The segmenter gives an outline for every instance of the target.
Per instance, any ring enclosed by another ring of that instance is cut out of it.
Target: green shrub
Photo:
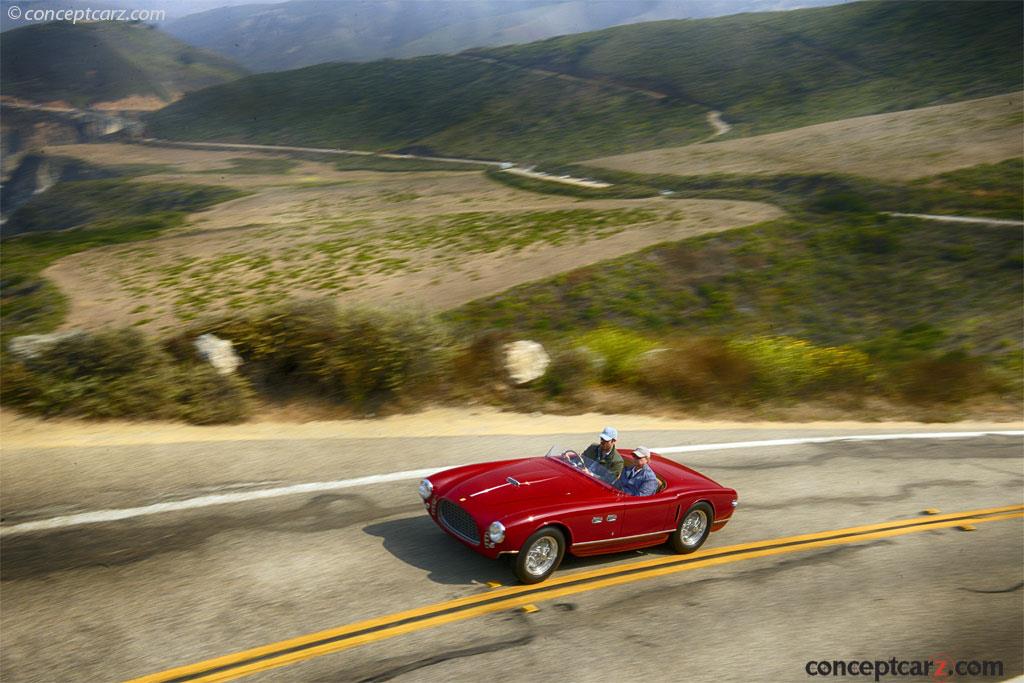
[[[881,336],[861,345],[861,348],[873,358],[890,363],[910,360],[922,357],[940,348],[949,335],[943,330],[927,323],[918,323],[899,330],[892,330]]]
[[[300,303],[249,316],[224,319],[203,324],[194,333],[211,332],[234,343],[236,351],[246,360],[245,370],[266,391],[276,384],[307,386],[321,396],[359,406],[366,406],[397,398],[411,398],[447,376],[452,345],[447,332],[431,316],[410,312],[352,309],[340,310],[328,303]]]
[[[252,389],[244,379],[236,375],[222,375],[209,365],[197,365],[187,368],[180,373],[181,383],[175,397],[181,418],[193,424],[209,424],[236,423],[245,420],[249,415],[253,398]]]
[[[853,253],[884,255],[897,252],[901,245],[898,237],[884,227],[885,226],[859,226],[849,231],[849,247]]]
[[[157,368],[161,360],[160,356],[138,331],[130,329],[105,330],[94,334],[83,334],[66,337],[44,351],[30,363],[36,372],[69,379],[95,377],[100,379],[117,377],[139,372],[151,372]]]
[[[874,376],[870,360],[866,353],[845,347],[826,347],[816,346],[805,340],[786,337],[758,337],[750,339],[730,341],[729,347],[752,364],[754,388],[761,398],[784,397],[803,397],[827,390],[854,391],[864,389],[872,383]]]
[[[184,419],[198,424],[237,421],[247,416],[251,406],[250,395],[242,379],[221,377],[209,367],[175,363],[172,357],[134,330],[125,329],[78,335],[63,339],[33,358],[21,360],[7,360],[3,365],[2,402],[42,416],[76,416],[94,418]]]
[[[1014,398],[1017,402],[1024,398],[1024,350],[1018,348],[1012,351],[1006,352],[993,358],[988,370],[996,389]]]
[[[131,219],[143,220],[163,214],[195,211],[217,203],[243,196],[243,192],[231,188],[180,183],[127,181],[122,179],[69,181],[58,183],[44,193],[38,194],[16,210],[4,227],[6,236],[29,232],[57,231],[86,226],[93,230],[108,227],[104,222],[119,224]]]
[[[557,349],[551,353],[551,361],[544,375],[541,379],[541,385],[546,393],[550,396],[573,396],[590,384],[596,378],[596,359],[593,354],[582,348]]]
[[[28,406],[37,393],[37,383],[35,377],[23,362],[5,357],[0,365],[0,401],[5,405]]]
[[[655,348],[656,344],[644,336],[626,329],[608,327],[604,327],[583,334],[576,339],[574,345],[588,349],[597,356],[600,369],[599,374],[601,380],[608,383],[614,383],[626,380],[633,374],[637,363],[642,354]]]
[[[850,191],[831,191],[825,192],[808,203],[808,208],[813,211],[844,213],[861,213],[871,211],[871,206],[867,199],[861,195]]]

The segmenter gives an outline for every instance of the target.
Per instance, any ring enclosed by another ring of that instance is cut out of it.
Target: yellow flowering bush
[[[816,346],[806,340],[789,337],[765,337],[729,341],[729,347],[753,364],[756,389],[762,396],[798,396],[825,390],[838,389],[849,390],[867,387],[875,379],[869,357],[863,352],[847,347],[834,347]]]

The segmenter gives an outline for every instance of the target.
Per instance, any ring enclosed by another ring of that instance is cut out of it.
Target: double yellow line
[[[127,683],[171,683],[224,681],[408,633],[569,595],[689,570],[769,556],[945,528],[1024,517],[1024,504],[908,519],[767,540],[702,551],[689,555],[661,556],[633,563],[559,576],[542,584],[513,586],[389,615],[299,637],[134,679]]]

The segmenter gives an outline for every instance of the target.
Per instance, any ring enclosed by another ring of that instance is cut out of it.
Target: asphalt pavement
[[[1000,665],[999,675],[954,675],[944,680],[1006,680],[1024,672],[1024,536],[1020,517],[979,523],[970,532],[955,526],[729,561],[560,595],[541,595],[528,612],[514,607],[373,640],[250,676],[264,681],[518,681],[531,679],[577,681],[750,681],[875,680],[873,676],[820,676],[820,662],[925,660]],[[446,536],[426,517],[410,479],[211,505],[117,520],[0,536],[0,676],[5,682],[125,680],[387,615],[486,593],[516,583],[506,564],[484,559]],[[592,434],[253,441],[4,450],[2,475],[3,527],[97,510],[135,508],[229,492],[237,493],[542,453],[553,443],[584,447]],[[817,532],[921,517],[925,508],[949,513],[1024,504],[1024,438],[991,435],[964,439],[914,439],[763,446],[681,453],[671,456],[740,491],[741,504],[732,523],[709,539],[706,550]],[[670,446],[829,435],[837,429],[638,431],[624,445]],[[564,562],[553,578],[614,569],[641,561],[673,558],[666,548]],[[933,676],[887,676],[880,680],[936,680]]]

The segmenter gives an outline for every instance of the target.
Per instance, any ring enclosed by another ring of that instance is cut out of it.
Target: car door
[[[622,513],[622,495],[611,487],[596,481],[587,481],[572,495],[566,496],[566,506],[559,515],[569,527],[573,543],[573,550],[582,553],[598,551],[603,547],[616,542],[619,537]]]
[[[621,507],[609,505],[608,506],[594,507],[572,512],[569,522],[573,539],[573,546],[593,546],[616,541],[619,535],[621,520]]]
[[[642,540],[641,536],[673,530],[675,525],[674,514],[676,500],[662,492],[651,496],[641,497],[622,495],[621,526],[619,532],[620,539],[624,542],[631,540]]]

